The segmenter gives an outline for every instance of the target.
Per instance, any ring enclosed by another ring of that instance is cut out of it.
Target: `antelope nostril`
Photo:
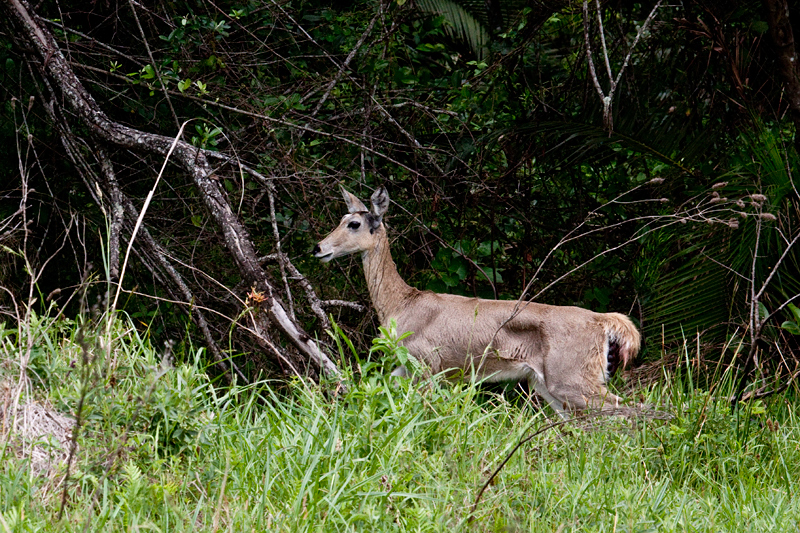
[[[316,244],[313,249],[312,248],[311,254],[315,255],[319,253],[321,250],[319,244]]]

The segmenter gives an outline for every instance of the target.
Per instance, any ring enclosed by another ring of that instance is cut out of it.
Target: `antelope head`
[[[387,210],[389,203],[389,197],[385,187],[379,187],[371,197],[372,210],[368,210],[364,204],[355,196],[342,188],[343,196],[348,208],[348,214],[344,215],[339,225],[326,237],[314,247],[311,253],[325,263],[335,258],[359,252],[368,252],[377,245],[379,232],[383,231],[382,218]]]

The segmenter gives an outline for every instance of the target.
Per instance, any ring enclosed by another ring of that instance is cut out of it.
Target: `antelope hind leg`
[[[555,398],[541,381],[537,378],[535,374],[531,374],[528,378],[528,383],[529,391],[534,391],[541,397],[547,401],[551,407],[562,419],[566,420],[570,418],[569,407],[568,403]]]

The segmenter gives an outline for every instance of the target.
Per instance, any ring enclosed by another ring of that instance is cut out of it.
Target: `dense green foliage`
[[[585,38],[581,3],[556,3],[521,9],[515,3],[252,1],[181,0],[153,5],[45,1],[34,6],[84,86],[113,121],[172,138],[186,122],[185,138],[215,165],[215,179],[261,255],[276,293],[312,338],[316,336],[343,371],[345,389],[289,372],[280,358],[295,349],[285,337],[266,331],[260,345],[247,331],[261,295],[249,286],[202,200],[204,192],[183,168],[167,165],[142,224],[192,295],[188,298],[147,255],[142,233],[134,244],[117,309],[108,310],[113,209],[103,184],[113,175],[137,216],[164,162],[159,156],[103,142],[79,119],[13,23],[0,19],[0,482],[0,530],[323,531],[791,531],[800,522],[800,426],[797,383],[800,346],[800,199],[797,188],[800,162],[761,2],[687,2],[662,6],[630,51],[652,5],[606,2],[600,13],[610,56],[605,67],[598,25],[592,20]],[[392,366],[414,362],[396,342],[404,333],[378,327],[374,313],[334,304],[314,313],[311,299],[369,302],[357,256],[322,266],[307,252],[341,217],[340,183],[363,198],[384,184],[393,199],[387,220],[399,273],[417,288],[494,298],[520,298],[631,314],[644,333],[644,360],[658,360],[650,385],[615,382],[629,400],[646,402],[671,418],[589,418],[544,431],[518,449],[470,512],[482,485],[522,439],[552,422],[550,408],[537,409],[520,390],[388,378]],[[26,405],[77,418],[79,431],[57,443],[27,431]],[[587,62],[588,39],[603,89],[627,61],[606,121]],[[223,386],[219,368],[209,366],[209,344],[241,366],[250,382]],[[72,441],[78,446],[72,463],[42,464],[41,457],[59,457]],[[196,310],[206,312],[209,335],[201,335]],[[118,234],[124,252],[132,231],[127,225]],[[459,6],[474,17],[452,22]],[[336,320],[327,332],[324,312]]]
[[[662,7],[632,53],[614,99],[613,132],[603,129],[600,104],[587,66],[580,4],[518,10],[511,2],[495,13],[477,13],[477,4],[463,4],[476,20],[454,32],[449,17],[431,15],[436,1],[417,11],[411,3],[216,3],[191,0],[157,5],[154,11],[132,11],[129,6],[41,4],[42,15],[61,20],[51,25],[84,83],[109,117],[140,129],[172,135],[183,120],[191,120],[185,138],[198,146],[245,163],[265,177],[263,181],[220,162],[219,179],[259,249],[268,254],[276,249],[268,187],[275,186],[275,218],[283,250],[323,298],[367,300],[359,272],[342,259],[329,271],[305,254],[342,214],[336,186],[341,182],[365,197],[378,184],[387,184],[394,202],[390,222],[402,276],[420,288],[497,298],[535,297],[539,301],[629,312],[644,327],[648,357],[658,357],[660,345],[704,330],[707,341],[721,344],[751,323],[750,286],[760,287],[797,230],[798,197],[790,182],[798,170],[765,23],[760,3],[688,3]],[[41,104],[48,93],[24,67],[25,57],[8,32],[0,49],[3,109],[0,124],[3,171],[9,177],[0,210],[3,220],[14,218],[24,189],[31,237],[24,246],[18,233],[8,249],[24,252],[34,266],[54,257],[37,285],[41,294],[78,285],[92,268],[101,281],[108,211],[101,209],[86,168],[68,166],[50,117]],[[219,342],[247,353],[259,351],[229,325],[242,310],[223,289],[238,287],[240,277],[188,177],[168,167],[164,185],[157,190],[146,223],[203,304],[229,318],[216,326]],[[651,6],[624,3],[603,8],[610,69],[617,73]],[[123,192],[136,200],[145,197],[159,164],[149,154],[113,153]],[[131,297],[125,307],[164,339],[184,330],[181,316],[168,301]],[[790,252],[761,300],[769,313],[798,292],[797,251]],[[133,261],[125,284],[143,293],[175,299],[148,266]],[[336,310],[338,320],[362,349],[377,329],[372,317]],[[2,285],[20,297],[21,255],[4,255]],[[774,327],[791,317],[785,307],[763,333],[773,344],[767,360],[794,341]],[[455,36],[486,30],[491,39],[481,56]],[[752,269],[757,216],[763,212],[779,217],[758,226],[764,255]],[[709,215],[713,183],[730,182],[719,194],[732,198]],[[313,332],[320,323],[301,301],[298,318]],[[76,215],[89,230],[79,239],[67,221]],[[590,36],[600,66],[598,29],[592,25]],[[766,202],[751,209],[751,194],[766,194]],[[243,360],[264,371],[264,360],[251,355]],[[57,301],[75,306],[67,290]],[[283,275],[277,264],[270,265],[276,280]],[[734,230],[730,220],[748,214]],[[62,246],[64,236],[81,245]]]
[[[65,480],[63,463],[36,472],[28,461],[35,442],[22,433],[27,421],[17,418],[0,451],[0,531],[217,531],[701,531],[792,531],[800,519],[797,494],[800,475],[800,415],[795,391],[750,403],[733,413],[725,398],[731,381],[721,374],[708,390],[695,388],[691,369],[698,354],[688,350],[665,384],[635,394],[675,416],[670,420],[596,418],[545,431],[519,448],[482,496],[469,525],[470,511],[482,484],[521,439],[546,425],[551,414],[515,400],[513,395],[482,392],[473,384],[444,385],[389,378],[380,370],[391,351],[392,339],[384,339],[378,360],[361,355],[360,374],[353,375],[348,392],[334,399],[299,381],[277,388],[269,382],[217,391],[203,370],[201,352],[192,350],[187,363],[174,365],[138,334],[129,319],[90,321],[50,320],[33,316],[28,327],[2,329],[0,378],[9,392],[23,385],[11,354],[30,353],[30,382],[22,400],[73,412],[82,404],[77,453],[68,480],[63,520],[57,521]],[[337,336],[340,345],[349,352],[347,339]]]
[[[788,302],[800,292],[798,158],[761,2],[687,2],[662,6],[634,48],[613,99],[611,131],[588,66],[581,4],[557,2],[523,9],[514,2],[240,2],[94,3],[46,0],[34,6],[82,83],[113,121],[170,137],[188,120],[185,140],[205,150],[230,204],[263,255],[282,251],[321,299],[368,300],[357,257],[322,266],[306,252],[341,218],[340,183],[365,199],[376,185],[387,185],[393,201],[387,221],[400,274],[413,285],[442,292],[577,305],[632,314],[645,334],[645,358],[660,362],[616,384],[639,418],[590,417],[547,429],[554,415],[517,389],[389,378],[396,362],[413,367],[413,356],[396,343],[405,333],[378,327],[373,313],[332,306],[332,331],[326,331],[296,276],[265,257],[274,285],[310,335],[319,338],[344,372],[343,384],[286,376],[279,360],[243,332],[255,300],[201,200],[203,192],[178,166],[167,166],[143,224],[193,294],[190,299],[173,289],[136,241],[118,310],[108,310],[111,212],[98,177],[112,169],[121,190],[140,210],[163,160],[102,142],[71,111],[16,27],[0,19],[0,495],[0,532],[23,531],[702,531],[794,531],[800,522],[800,421],[797,358],[800,351],[800,310]],[[608,69],[618,73],[652,5],[606,2],[600,14],[609,51]],[[223,387],[190,311],[206,309],[212,338],[252,379]],[[602,89],[609,92],[598,26],[592,20],[588,32]],[[60,433],[37,432],[38,421],[50,428],[60,412]],[[511,457],[472,507],[490,475],[513,451]],[[289,353],[291,344],[276,334],[273,349]],[[120,232],[123,251],[131,235],[127,227]]]

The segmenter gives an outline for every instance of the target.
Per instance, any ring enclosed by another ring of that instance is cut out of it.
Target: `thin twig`
[[[232,382],[231,372],[236,374],[244,383],[250,382],[234,362],[228,358],[228,367],[224,363],[225,358],[212,334],[202,309],[182,277],[167,259],[168,255],[150,234],[147,226],[142,226],[139,231],[144,247],[150,251],[151,262],[135,248],[132,248],[142,262],[169,292],[173,292],[166,278],[159,277],[157,267],[161,268],[184,299],[170,302],[181,306],[195,321],[206,341],[206,345],[227,384]],[[126,292],[122,287],[119,277],[119,235],[115,236],[115,226],[125,224],[132,235],[134,226],[138,213],[133,203],[122,191],[116,178],[111,160],[103,149],[98,147],[89,147],[91,152],[97,153],[105,181],[106,195],[112,198],[111,214],[106,215],[113,218],[110,223],[109,252],[109,267],[110,281],[117,285],[117,289]],[[88,190],[94,194],[96,188],[100,192],[99,179],[89,163],[83,157],[74,134],[65,121],[57,120],[53,106],[47,106],[48,113],[61,132],[62,144],[69,156],[79,169],[83,169],[86,175],[93,176],[93,184],[83,177]],[[102,198],[94,198],[102,208],[103,203]]]
[[[82,531],[87,532],[94,516],[93,510],[99,500],[99,494],[105,485],[105,481],[110,477],[115,470],[115,461],[127,447],[128,439],[131,430],[138,419],[144,405],[148,403],[159,381],[171,368],[166,358],[163,358],[159,369],[156,373],[152,383],[145,394],[138,402],[130,420],[126,426],[120,438],[120,443],[107,457],[106,461],[107,466],[92,495],[91,504],[89,508],[86,512],[86,520]]]
[[[310,307],[321,323],[324,329],[330,329],[330,323],[326,313],[323,307],[331,307],[335,306],[351,308],[364,313],[366,309],[363,305],[353,302],[338,300],[321,300],[316,294],[311,284],[285,255],[281,258],[276,254],[269,254],[259,258],[260,262],[270,261],[283,262],[291,275],[291,279],[297,281],[305,291]]]
[[[739,401],[744,402],[744,401],[761,399],[782,392],[788,388],[800,374],[800,370],[797,370],[781,385],[773,389],[769,387],[775,384],[777,380],[756,390],[745,393],[739,398],[736,396],[731,397],[729,401],[734,402]]]
[[[349,301],[334,299],[328,300],[321,300],[320,304],[325,307],[346,307],[361,312],[366,312],[367,309],[364,305]]]
[[[596,12],[600,37],[605,64],[609,79],[610,81],[613,77],[610,61],[605,38],[604,33],[604,29],[602,19],[602,12],[600,2],[600,0],[595,0],[596,8]],[[612,84],[612,93],[614,87]]]
[[[90,357],[90,350],[85,338],[86,328],[86,323],[82,323],[79,327],[76,338],[81,350],[81,379],[80,394],[75,411],[75,421],[70,438],[70,447],[67,460],[66,469],[62,483],[63,486],[60,505],[56,520],[61,521],[66,505],[71,466],[74,460],[77,449],[77,442],[83,420],[83,409],[86,397],[97,381],[99,374],[92,372],[96,356]],[[82,282],[83,294],[81,298],[81,312],[85,306],[86,296],[86,290],[88,286],[85,272]]]
[[[760,337],[761,327],[758,304],[759,297],[756,293],[755,287],[756,283],[756,271],[758,263],[758,252],[759,248],[762,224],[761,217],[756,217],[756,238],[753,250],[753,254],[750,283],[750,291],[751,295],[750,302],[750,319],[751,341],[751,354],[750,359],[755,358],[755,352],[756,342]]]
[[[487,479],[479,491],[472,506],[467,521],[470,524],[474,519],[474,513],[483,494],[491,483],[513,456],[523,445],[539,435],[551,429],[565,425],[576,420],[582,420],[599,416],[600,413],[593,412],[574,417],[571,419],[565,419],[548,423],[526,437],[520,440],[510,452],[506,456]]]
[[[204,106],[210,106],[214,107],[274,124],[343,142],[365,151],[402,168],[414,176],[423,177],[422,173],[388,154],[381,152],[365,144],[342,135],[314,128],[308,125],[300,124],[261,113],[246,110],[235,106],[227,105],[215,100],[178,92],[168,89],[169,94],[194,101]],[[81,64],[73,64],[77,68],[99,72],[107,76],[111,76],[130,83],[130,79],[120,75],[110,73],[105,70]]]
[[[330,81],[323,94],[310,115],[315,117],[329,97],[331,92],[343,75],[371,32],[381,13],[379,11],[371,20],[368,26],[362,34],[350,52],[332,80]]]
[[[184,129],[190,121],[185,121],[180,127],[178,133],[174,138],[172,143],[163,161],[162,166],[150,191],[149,191],[133,229],[120,272],[119,282],[110,309],[115,309],[121,289],[122,283],[132,247],[138,231],[142,224],[143,219],[166,167],[172,154],[181,138]],[[107,328],[111,327],[112,314],[109,314],[109,318]]]
[[[800,230],[797,234],[788,244],[782,254],[777,261],[775,265],[772,266],[769,274],[767,278],[764,282],[761,288],[755,297],[758,299],[762,296],[770,282],[785,258],[788,254],[791,249],[800,239]]]
[[[272,228],[275,241],[275,246],[279,268],[284,286],[286,297],[288,302],[289,314],[292,320],[296,320],[294,309],[294,305],[290,287],[286,275],[286,259],[281,250],[281,239],[277,224],[277,219],[276,215],[274,193],[273,195],[274,185],[272,182],[266,182],[266,191],[268,197]]]
[[[663,0],[658,0],[645,21],[640,28],[624,59],[623,64],[614,81],[614,86],[617,86],[625,69],[627,66],[631,57],[632,53],[641,37],[654,17]]]
[[[141,35],[143,44],[146,50],[152,66],[170,109],[176,125],[180,128],[180,122],[174,108],[165,84],[163,81],[159,68],[155,60],[137,14],[135,0],[129,0],[129,4],[131,8],[134,19]]]

